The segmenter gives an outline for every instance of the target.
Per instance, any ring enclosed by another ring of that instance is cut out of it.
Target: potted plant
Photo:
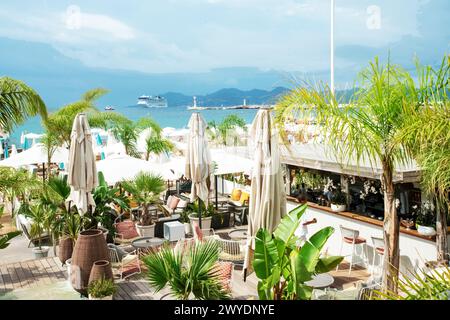
[[[220,278],[220,274],[216,268],[219,256],[219,246],[217,242],[213,241],[208,241],[204,242],[195,242],[186,250],[179,250],[173,249],[169,246],[165,246],[159,251],[144,257],[143,260],[148,270],[147,276],[151,286],[158,292],[168,286],[170,287],[170,295],[174,298],[184,300],[192,299],[207,300],[222,300],[230,298],[230,292],[226,290]]]
[[[202,229],[210,229],[211,225],[212,217],[215,211],[214,210],[214,206],[211,202],[207,208],[204,202],[198,199],[194,202],[189,204],[186,211],[190,212],[188,216],[191,223],[192,230],[193,228],[193,222],[195,222],[198,226],[199,224],[199,202],[201,202],[201,211]]]
[[[120,210],[129,210],[129,199],[121,192],[119,188],[110,188],[107,183],[102,172],[98,172],[98,177],[99,185],[94,189],[93,196],[96,206],[93,215],[95,221],[98,229],[102,230],[106,240],[112,240],[115,229],[113,225],[116,217],[114,206]]]
[[[416,211],[416,228],[419,234],[426,236],[434,236],[436,233],[435,227],[436,225],[434,210],[435,209],[434,205],[431,201],[427,200],[427,201],[423,202],[420,209],[416,206],[412,206]]]
[[[88,296],[90,300],[113,300],[113,296],[117,289],[117,288],[112,279],[107,279],[103,278],[91,282],[88,287]]]
[[[190,223],[189,214],[188,210],[182,210],[184,211],[180,212],[180,219],[179,219],[181,223],[183,223],[185,230],[185,234],[190,234],[192,231],[191,225]]]
[[[31,226],[30,232],[30,236],[38,241],[38,246],[31,249],[33,253],[35,259],[43,258],[48,256],[48,252],[50,248],[47,246],[42,246],[42,238],[44,234],[45,224],[47,219],[46,214],[46,207],[42,204],[32,204],[21,207],[22,211],[27,217],[31,218],[33,222]]]
[[[122,184],[123,189],[132,195],[135,200],[139,203],[142,210],[142,213],[139,220],[136,224],[136,228],[140,236],[145,237],[154,237],[155,229],[155,222],[149,211],[149,206],[156,203],[160,195],[165,189],[165,182],[160,176],[149,173],[141,172],[136,175],[134,179],[130,181],[123,181]]]
[[[347,198],[347,196],[345,192],[344,192],[339,188],[335,190],[337,191],[332,192],[330,202],[331,200],[331,210],[335,212],[341,212],[346,210]]]

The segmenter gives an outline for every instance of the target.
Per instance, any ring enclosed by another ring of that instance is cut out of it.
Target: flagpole
[[[334,34],[335,14],[335,0],[331,0],[331,26],[330,31],[331,35],[330,40],[330,80],[330,89],[332,94],[334,95],[335,91],[334,70],[334,41]]]

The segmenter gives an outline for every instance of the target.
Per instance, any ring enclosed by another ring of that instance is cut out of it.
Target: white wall
[[[338,256],[341,244],[341,238],[340,225],[353,229],[359,230],[361,236],[367,240],[368,248],[369,264],[372,264],[373,248],[371,237],[383,237],[382,227],[345,217],[315,208],[308,208],[305,214],[308,220],[315,218],[317,219],[317,223],[308,226],[308,237],[312,235],[319,230],[328,226],[334,227],[335,231],[328,241],[324,250],[328,250],[328,254]],[[436,260],[437,256],[436,245],[434,241],[426,240],[406,234],[400,232],[400,271],[404,272],[413,268],[422,267],[425,261],[430,260]],[[288,201],[287,206],[288,211],[293,209],[300,204]],[[342,255],[350,254],[351,245],[344,245]],[[376,259],[376,265],[380,262]],[[357,253],[360,254],[361,248]]]

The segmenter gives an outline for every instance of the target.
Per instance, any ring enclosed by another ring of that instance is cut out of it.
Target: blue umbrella
[[[9,153],[8,146],[9,145],[5,144],[4,151],[4,157],[5,159],[9,157]]]
[[[104,160],[105,158],[105,153],[103,152],[101,152],[101,160]]]
[[[26,139],[25,137],[23,145],[23,149],[26,150],[29,148],[28,141],[27,137]]]
[[[99,133],[98,135],[97,133],[96,141],[97,139],[97,144],[98,146],[102,146],[103,143],[101,138]]]

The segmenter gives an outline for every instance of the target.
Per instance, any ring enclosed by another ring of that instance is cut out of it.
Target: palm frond
[[[5,131],[9,132],[16,126],[24,122],[29,117],[34,116],[39,114],[44,120],[47,119],[47,109],[45,103],[35,91],[24,83],[20,81],[7,77],[0,77],[0,125]]]

